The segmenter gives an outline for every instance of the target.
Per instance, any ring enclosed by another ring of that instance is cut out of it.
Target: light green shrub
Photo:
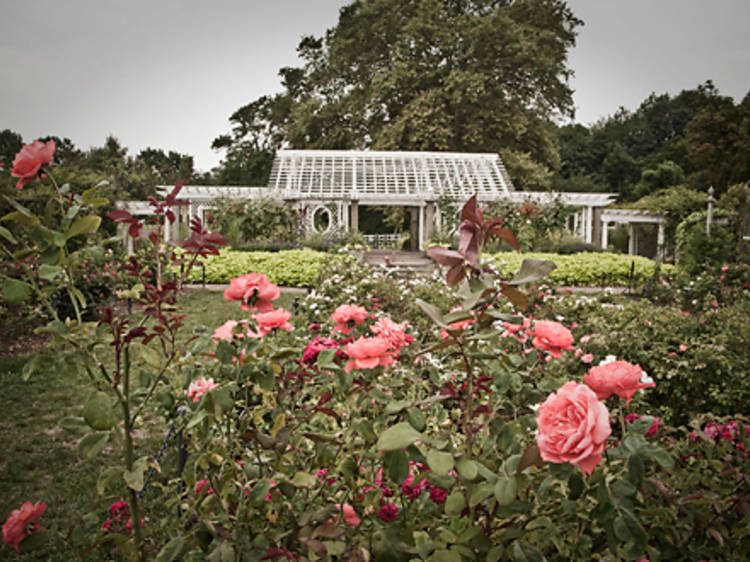
[[[336,255],[307,249],[273,252],[245,252],[230,250],[222,250],[219,256],[212,256],[201,261],[205,264],[205,283],[218,284],[229,283],[231,279],[252,272],[265,273],[273,284],[285,286],[303,286],[313,284],[318,277],[323,266],[333,260],[348,260],[353,259],[347,254],[340,254]],[[196,283],[202,281],[202,273],[200,268],[196,268],[188,278],[189,282]]]
[[[558,267],[550,273],[546,280],[554,283],[575,286],[596,286],[601,284],[603,275],[608,286],[624,286],[628,284],[630,273],[631,263],[635,263],[634,272],[634,283],[643,283],[654,274],[656,262],[645,257],[614,254],[599,252],[595,253],[585,252],[568,255],[564,255],[545,253],[528,253],[502,252],[490,256],[491,261],[500,271],[509,275],[519,270],[523,259],[533,258],[553,261]],[[673,265],[660,264],[660,273],[671,273],[674,269]]]

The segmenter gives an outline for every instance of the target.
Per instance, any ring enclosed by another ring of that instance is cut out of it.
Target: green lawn
[[[22,556],[22,560],[71,560],[76,556],[62,538],[55,538],[55,527],[66,533],[77,522],[83,530],[95,533],[107,516],[107,507],[120,497],[98,497],[95,486],[100,469],[110,465],[119,451],[108,446],[100,456],[90,460],[81,459],[75,451],[79,437],[60,427],[59,421],[66,417],[82,415],[82,404],[92,387],[84,373],[67,373],[58,371],[49,350],[35,350],[43,358],[38,369],[27,383],[21,380],[22,368],[33,355],[19,355],[0,359],[0,412],[0,486],[4,493],[0,497],[0,521],[4,522],[12,510],[21,506],[26,501],[47,503],[48,507],[41,521],[52,543],[40,549]],[[221,292],[203,289],[189,291],[182,300],[186,323],[182,336],[187,337],[203,326],[211,331],[229,319],[240,319],[247,316],[238,303],[225,301]],[[168,428],[161,419],[153,419],[140,433],[136,455],[156,455]],[[273,304],[292,310],[294,297],[304,298],[304,294],[285,293]],[[172,446],[162,465],[164,471],[175,471]],[[12,551],[5,545],[0,545],[0,560],[12,556]],[[97,506],[97,511],[84,522],[83,517]]]

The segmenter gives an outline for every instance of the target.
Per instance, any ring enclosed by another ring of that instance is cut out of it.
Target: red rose
[[[34,504],[27,501],[22,505],[20,509],[14,510],[2,526],[3,542],[15,549],[17,553],[20,553],[20,543],[26,538],[41,531],[41,527],[37,521],[45,511],[47,507],[46,503],[42,502]]]
[[[655,386],[654,382],[640,382],[644,374],[639,365],[635,365],[625,361],[614,361],[592,367],[584,377],[584,383],[594,391],[599,399],[605,399],[612,394],[616,394],[621,398],[625,399],[628,405],[637,390]]]
[[[530,334],[534,336],[532,343],[534,347],[549,352],[552,357],[560,359],[562,350],[573,351],[573,337],[571,332],[560,323],[552,321],[537,321],[534,326],[534,330]]]
[[[609,413],[606,407],[591,389],[585,385],[571,381],[562,386],[556,393],[552,393],[539,408],[536,421],[538,426],[537,441],[541,456],[546,461],[556,463],[568,462],[573,465],[580,467],[584,474],[590,474],[596,465],[601,461],[606,441],[611,432]]]
[[[15,157],[11,171],[11,176],[19,178],[16,187],[19,189],[36,178],[42,166],[51,162],[55,149],[55,143],[53,139],[46,143],[38,140],[23,147]]]

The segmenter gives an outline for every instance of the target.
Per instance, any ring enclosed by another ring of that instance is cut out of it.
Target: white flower
[[[640,381],[640,383],[646,384],[650,384],[654,382],[652,378],[644,371],[642,371],[642,375]]]
[[[604,365],[617,361],[617,357],[614,355],[607,355],[604,360],[603,360],[598,364],[601,365],[599,366]]]

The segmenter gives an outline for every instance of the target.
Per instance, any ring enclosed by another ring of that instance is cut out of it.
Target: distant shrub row
[[[552,283],[574,286],[597,286],[602,284],[602,275],[607,286],[624,286],[628,284],[632,264],[634,264],[634,283],[639,284],[644,282],[655,274],[656,262],[645,257],[599,252],[585,252],[568,255],[545,253],[531,253],[501,252],[491,256],[492,261],[502,272],[510,274],[519,270],[521,263],[524,259],[531,258],[550,260],[556,264],[557,268],[550,273],[546,279]],[[674,271],[674,266],[661,264],[660,271],[666,274]]]
[[[228,284],[232,278],[252,272],[257,272],[266,274],[271,282],[283,286],[306,286],[314,283],[324,265],[332,260],[345,260],[354,259],[345,254],[332,254],[306,249],[272,252],[245,252],[230,250],[223,250],[219,256],[212,256],[201,261],[205,264],[205,282],[212,284]],[[202,281],[202,268],[195,268],[188,278],[188,282],[197,283]]]

